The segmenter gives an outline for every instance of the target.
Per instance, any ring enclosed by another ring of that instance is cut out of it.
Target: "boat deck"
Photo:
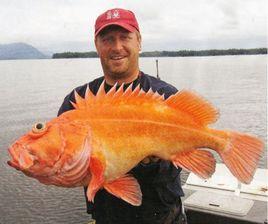
[[[218,212],[206,209],[198,208],[190,206],[184,205],[188,221],[188,224],[254,224],[267,224],[267,201],[255,201],[254,199],[254,204],[247,214],[247,215],[243,216],[239,216],[225,213],[221,212]],[[182,198],[183,202],[191,195],[197,191],[193,190],[184,189],[185,195],[186,196]]]
[[[209,180],[203,180],[191,173],[188,178],[185,185],[183,187],[185,195],[182,199],[188,220],[188,224],[254,224],[267,224],[268,178],[268,169],[257,169],[253,179],[250,185],[244,185],[237,181],[231,174],[224,164],[217,164],[215,173]]]

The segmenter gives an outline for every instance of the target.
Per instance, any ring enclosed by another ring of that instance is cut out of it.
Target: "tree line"
[[[255,48],[253,49],[233,49],[219,50],[215,49],[209,50],[191,50],[169,51],[154,51],[144,52],[140,53],[140,57],[179,57],[200,56],[210,56],[231,55],[250,55],[263,54],[267,54],[267,48]],[[52,58],[97,58],[98,56],[97,52],[93,51],[89,51],[91,52],[69,52],[57,53],[53,54]]]

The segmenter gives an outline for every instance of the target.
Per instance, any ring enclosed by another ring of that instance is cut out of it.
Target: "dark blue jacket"
[[[176,169],[169,161],[161,161],[145,165],[141,163],[130,171],[140,184],[142,193],[143,194],[142,205],[137,207],[131,205],[103,190],[97,192],[94,203],[87,202],[87,212],[91,214],[98,224],[118,224],[122,223],[127,224],[157,223],[164,215],[168,214],[169,210],[179,201],[180,203],[180,197],[184,195],[181,187],[180,174],[181,169]],[[171,95],[176,93],[177,89],[171,85],[154,77],[148,75],[141,72],[138,78],[133,83],[133,89],[139,84],[144,91],[148,91],[151,87],[154,92],[156,91],[160,94],[164,94],[164,97],[167,98]],[[88,84],[91,91],[96,94],[100,86],[105,77],[101,77],[75,89],[84,98],[86,87]],[[68,95],[66,96],[63,103],[58,112],[58,116],[64,112],[69,110],[74,109],[70,102],[70,101],[74,101],[74,90]],[[112,87],[105,83],[105,90],[107,91]]]

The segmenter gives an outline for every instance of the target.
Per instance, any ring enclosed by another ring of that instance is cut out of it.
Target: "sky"
[[[267,0],[135,0],[114,1],[104,0],[0,0],[0,44],[5,44],[17,42],[23,42],[32,45],[42,51],[52,53],[70,51],[78,51],[82,52],[95,50],[94,41],[94,23],[98,15],[111,8],[123,8],[128,9],[134,12],[139,23],[142,39],[142,51],[165,50],[192,50],[267,47]]]

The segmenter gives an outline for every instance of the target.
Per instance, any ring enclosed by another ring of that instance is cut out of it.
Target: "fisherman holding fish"
[[[14,168],[46,185],[55,185],[61,187],[85,187],[85,193],[87,201],[87,210],[99,224],[180,224],[179,218],[182,212],[180,198],[183,194],[180,181],[180,172],[182,168],[192,172],[202,178],[208,179],[215,171],[216,161],[210,149],[217,153],[233,175],[242,183],[249,184],[252,180],[264,148],[264,142],[256,137],[248,134],[230,130],[218,130],[209,126],[217,121],[219,113],[207,100],[192,91],[182,90],[178,92],[174,87],[165,82],[141,72],[139,68],[139,52],[141,48],[141,38],[139,26],[134,14],[128,10],[116,8],[107,11],[98,17],[95,24],[95,44],[102,66],[105,75],[77,88],[66,96],[57,117],[45,123],[39,122],[34,125],[31,130],[14,142],[9,148],[10,159],[7,163]]]
[[[133,206],[112,195],[105,190],[100,190],[96,195],[93,203],[87,200],[87,212],[91,214],[98,224],[158,224],[173,224],[177,223],[181,212],[181,202],[180,197],[183,196],[180,179],[180,169],[175,168],[169,161],[159,160],[154,157],[147,157],[130,172],[138,181],[140,185],[142,194],[142,202],[141,206]],[[106,11],[97,18],[95,25],[95,45],[102,65],[104,76],[94,80],[88,84],[91,91],[96,94],[103,80],[105,80],[105,89],[107,93],[116,83],[119,86],[124,83],[124,90],[132,83],[132,90],[139,85],[146,92],[151,88],[154,92],[156,91],[160,94],[164,94],[165,98],[177,92],[176,88],[165,82],[148,75],[140,71],[139,64],[139,53],[141,49],[141,36],[138,23],[133,12],[123,9],[116,8]],[[65,99],[59,111],[58,115],[73,108],[71,101],[75,102],[74,95],[72,91]],[[76,88],[77,93],[83,97],[85,94],[87,84]]]

